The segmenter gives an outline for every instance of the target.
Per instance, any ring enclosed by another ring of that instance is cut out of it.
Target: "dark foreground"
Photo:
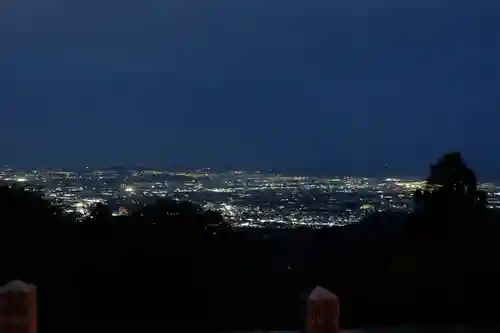
[[[496,212],[485,208],[486,196],[478,189],[474,173],[466,167],[459,154],[447,154],[431,168],[427,189],[415,193],[415,210],[412,214],[388,213],[374,215],[357,225],[321,230],[232,230],[217,212],[205,212],[191,203],[162,200],[134,211],[131,216],[113,217],[105,206],[98,206],[86,220],[80,223],[36,195],[20,189],[0,187],[0,251],[2,255],[1,284],[16,278],[37,285],[39,293],[40,332],[60,333],[168,331],[209,332],[245,330],[300,329],[303,325],[305,298],[315,285],[322,285],[337,294],[341,301],[341,324],[343,328],[411,326],[416,327],[443,327],[451,323],[494,323],[500,320],[495,305],[500,296],[500,218]]]

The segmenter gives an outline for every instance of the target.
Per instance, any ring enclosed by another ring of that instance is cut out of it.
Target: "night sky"
[[[345,174],[376,174],[390,171],[401,174],[425,174],[430,163],[447,150],[459,149],[481,177],[500,176],[500,1],[462,0],[247,0],[1,0],[0,8],[0,164],[31,166],[54,165],[75,166],[86,164],[98,166],[124,164],[256,167],[319,170]]]

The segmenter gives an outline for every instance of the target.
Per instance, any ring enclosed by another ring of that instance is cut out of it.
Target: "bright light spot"
[[[134,188],[129,186],[130,187],[126,187],[125,190],[127,192],[133,192],[134,190]]]
[[[25,182],[28,180],[25,178],[17,178],[16,181],[19,182]]]

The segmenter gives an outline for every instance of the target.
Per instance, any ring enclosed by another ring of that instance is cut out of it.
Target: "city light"
[[[89,168],[82,172],[57,170],[49,171],[0,170],[4,182],[23,183],[27,190],[41,189],[45,198],[62,207],[63,211],[87,216],[96,203],[109,204],[114,215],[128,215],[132,205],[144,205],[158,198],[167,198],[177,201],[190,201],[200,203],[201,208],[219,211],[226,220],[235,227],[276,227],[281,228],[307,226],[315,228],[334,226],[340,226],[357,223],[373,212],[394,211],[410,212],[413,207],[413,194],[415,190],[426,186],[426,181],[418,179],[351,177],[346,176],[316,177],[312,175],[282,175],[260,171],[214,172],[207,173],[202,171],[169,172],[165,170],[138,171],[134,170],[93,170]],[[477,185],[488,193],[488,207],[500,207],[500,185],[492,183]]]

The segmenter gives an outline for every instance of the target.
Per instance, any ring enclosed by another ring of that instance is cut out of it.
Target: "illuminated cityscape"
[[[0,180],[7,184],[14,184],[42,192],[44,196],[68,213],[85,216],[96,203],[107,203],[114,215],[125,215],[137,207],[153,201],[159,197],[167,197],[177,200],[188,200],[198,204],[203,208],[218,210],[235,227],[261,227],[340,226],[358,222],[368,214],[378,211],[412,211],[412,197],[414,190],[426,184],[423,180],[392,178],[383,179],[356,177],[318,177],[311,175],[286,176],[270,172],[254,171],[236,171],[214,172],[209,169],[179,172],[160,170],[132,169],[119,168],[102,170],[94,170],[86,168],[82,171],[56,170],[17,170],[4,167],[0,172]],[[488,208],[500,208],[500,184],[488,183],[479,186],[488,193]]]

